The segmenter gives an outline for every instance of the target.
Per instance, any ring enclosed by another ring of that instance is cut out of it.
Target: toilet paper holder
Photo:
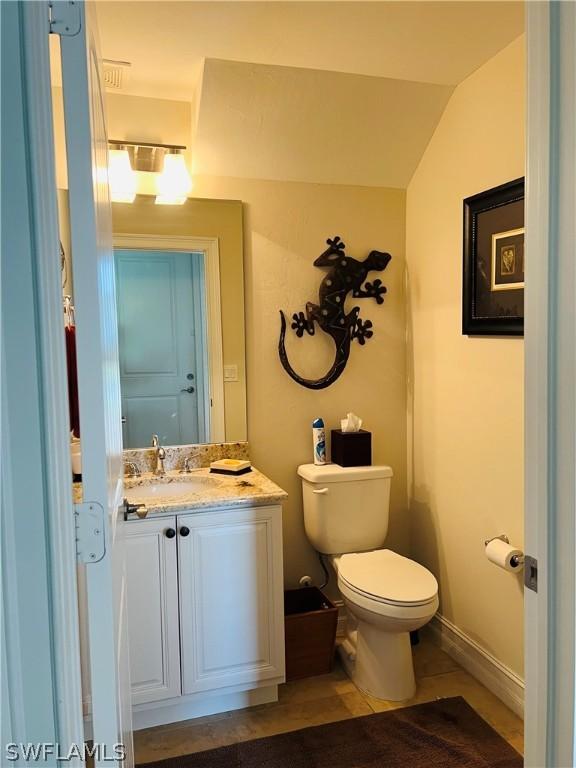
[[[507,535],[501,534],[502,535],[495,536],[485,540],[485,547],[487,547],[490,542],[496,540],[501,540],[510,545],[510,541]],[[516,567],[524,564],[525,559],[524,555],[514,555],[511,561],[514,566]]]

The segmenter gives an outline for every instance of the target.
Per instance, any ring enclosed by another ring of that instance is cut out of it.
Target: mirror
[[[139,196],[133,204],[113,204],[113,221],[117,292],[119,344],[124,448],[140,448],[149,446],[154,433],[163,445],[239,441],[247,439],[243,277],[242,207],[241,201],[192,199],[180,206],[158,206],[153,197]]]

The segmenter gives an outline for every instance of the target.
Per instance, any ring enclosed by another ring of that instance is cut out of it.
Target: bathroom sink
[[[126,495],[129,501],[133,502],[137,502],[149,500],[156,498],[176,498],[207,490],[212,486],[214,482],[213,478],[207,477],[199,477],[175,482],[155,482],[126,489]]]

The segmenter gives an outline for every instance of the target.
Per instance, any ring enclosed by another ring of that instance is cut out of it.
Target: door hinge
[[[95,502],[84,502],[74,505],[74,509],[76,536],[76,552],[78,562],[86,564],[99,562],[104,558],[106,551],[104,529],[104,511],[102,506]]]
[[[535,592],[538,592],[538,563],[536,558],[526,555],[524,561],[524,583],[527,588]]]
[[[50,34],[57,34],[61,36],[74,36],[80,32],[81,26],[81,18],[80,9],[77,3],[73,0],[57,0],[48,3],[49,27]]]

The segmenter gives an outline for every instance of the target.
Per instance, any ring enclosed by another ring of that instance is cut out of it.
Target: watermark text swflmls
[[[68,761],[80,759],[84,761],[88,758],[105,762],[120,764],[125,760],[127,751],[125,745],[121,743],[111,745],[99,743],[88,744],[90,743],[73,744],[66,746],[55,743],[44,742],[46,743],[9,743],[5,745],[5,759],[11,762],[21,761],[42,763],[51,760]]]

